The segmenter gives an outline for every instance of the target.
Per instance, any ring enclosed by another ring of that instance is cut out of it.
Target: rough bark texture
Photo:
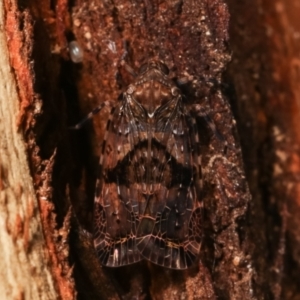
[[[230,29],[231,43],[233,54],[232,62],[228,69],[228,79],[235,87],[236,99],[233,103],[237,117],[237,122],[240,134],[247,177],[253,197],[251,205],[251,238],[255,243],[253,258],[257,274],[256,281],[263,295],[272,299],[300,299],[299,279],[300,269],[299,248],[300,232],[299,215],[300,211],[299,176],[299,141],[299,57],[300,41],[299,37],[300,27],[299,15],[300,11],[299,2],[291,0],[285,1],[234,1],[228,0],[228,5],[232,17]]]
[[[30,173],[23,136],[18,130],[17,119],[20,109],[16,82],[11,67],[11,63],[7,46],[7,38],[5,34],[4,4],[1,0],[0,5],[0,117],[0,204],[0,220],[1,224],[0,239],[0,253],[1,257],[0,270],[0,292],[2,299],[55,299],[57,295],[54,284],[42,229],[38,203],[34,189],[33,181]]]
[[[299,183],[299,79],[299,6],[296,0],[232,1],[213,0],[125,1],[52,1],[23,1],[5,0],[5,18],[1,26],[5,31],[7,40],[1,35],[1,49],[9,49],[10,64],[15,76],[17,88],[13,84],[5,53],[0,55],[2,84],[1,93],[1,138],[0,153],[1,221],[6,229],[1,234],[2,270],[10,270],[1,276],[1,286],[7,298],[46,299],[84,299],[299,299]],[[93,199],[99,152],[109,112],[105,109],[80,131],[74,133],[68,129],[104,100],[116,101],[132,79],[121,63],[121,57],[136,71],[149,58],[160,58],[170,67],[172,77],[188,79],[188,83],[181,86],[188,103],[198,103],[214,122],[218,134],[213,134],[204,122],[198,122],[202,144],[204,175],[204,237],[199,264],[187,271],[168,270],[145,262],[116,269],[103,268],[99,264],[88,236],[82,233],[81,227],[91,230]],[[84,52],[83,63],[75,64],[69,60],[68,43],[76,39]],[[243,160],[236,131],[236,124],[241,141]],[[231,63],[227,68],[230,50],[233,49]],[[229,99],[237,122],[235,123],[227,98]],[[27,151],[29,168],[26,164],[25,151]],[[248,180],[252,196],[251,200],[247,185]],[[243,171],[244,163],[246,171],[246,180]],[[23,133],[23,141],[18,130]]]
[[[52,99],[58,90],[58,84],[52,85],[48,83],[58,82],[58,75],[55,71],[58,64],[53,64],[47,69],[50,63],[49,54],[51,50],[48,42],[41,47],[43,41],[49,41],[49,36],[45,34],[45,27],[34,27],[39,21],[41,13],[37,10],[20,9],[14,1],[1,2],[1,35],[1,60],[1,82],[3,86],[1,93],[1,176],[2,199],[1,220],[4,224],[2,232],[1,251],[6,253],[3,257],[1,288],[8,299],[71,299],[75,293],[73,288],[70,267],[68,261],[68,245],[66,241],[69,226],[67,217],[58,231],[55,213],[55,208],[51,200],[53,192],[51,185],[56,142],[53,147],[46,145],[47,154],[39,146],[45,138],[47,143],[53,141],[47,137],[47,130],[42,127],[35,126],[38,118],[42,113],[41,107],[46,110],[50,118],[50,111],[47,106],[47,100]],[[40,43],[33,43],[34,37]],[[38,35],[44,31],[44,37]],[[49,21],[46,17],[43,21]],[[31,58],[34,57],[34,65]],[[46,63],[42,64],[43,58]]]
[[[253,272],[248,251],[248,239],[245,235],[245,220],[249,195],[242,169],[241,154],[235,135],[235,124],[227,102],[221,94],[220,85],[221,74],[229,58],[226,46],[228,39],[228,14],[226,6],[222,1],[147,1],[138,3],[123,1],[77,1],[72,9],[73,33],[84,51],[84,57],[80,71],[81,76],[78,80],[81,111],[88,112],[99,103],[106,100],[117,101],[119,95],[130,82],[131,78],[120,66],[120,59],[127,50],[126,62],[136,70],[142,63],[152,58],[160,58],[171,68],[171,76],[179,78],[188,77],[189,84],[183,87],[188,103],[199,103],[214,122],[224,141],[205,130],[205,124],[199,124],[203,146],[204,192],[205,222],[203,228],[205,235],[203,242],[201,260],[198,265],[190,270],[181,272],[165,269],[144,263],[113,270],[103,268],[96,270],[97,259],[93,258],[94,264],[81,248],[76,258],[75,275],[78,284],[83,284],[82,272],[86,272],[85,279],[89,278],[95,288],[93,292],[83,285],[80,289],[80,297],[99,298],[180,299],[214,299],[220,297],[231,299],[243,298],[252,299],[252,278]],[[99,143],[103,138],[108,113],[102,112],[94,118],[95,141],[93,151],[95,159],[91,166],[96,172]],[[76,214],[81,222],[85,221],[87,228],[91,228],[86,221],[92,210],[92,197],[86,196],[86,213],[80,204]],[[107,285],[103,285],[103,277],[113,280]],[[93,250],[91,246],[86,248],[87,252]],[[89,150],[82,155],[91,155]],[[108,287],[114,292],[109,294]]]

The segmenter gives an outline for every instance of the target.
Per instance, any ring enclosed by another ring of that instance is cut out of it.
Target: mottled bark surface
[[[52,201],[53,197],[52,182],[53,165],[56,159],[56,148],[60,137],[54,122],[48,123],[52,128],[47,127],[47,119],[53,121],[54,109],[58,105],[53,102],[59,90],[58,75],[59,64],[55,62],[55,57],[50,57],[51,48],[49,36],[45,26],[52,23],[46,17],[42,20],[50,23],[41,23],[41,12],[43,8],[32,4],[31,10],[22,6],[18,7],[15,1],[7,1],[1,2],[1,74],[1,189],[2,209],[1,222],[7,225],[2,227],[1,251],[2,255],[2,264],[1,295],[6,299],[70,299],[75,295],[68,257],[68,244],[66,243],[69,227],[67,214],[64,215],[65,222],[58,224],[55,213],[56,208]]]
[[[299,280],[299,242],[300,238],[299,223],[299,154],[299,51],[300,43],[299,36],[300,26],[299,17],[300,9],[298,1],[267,1],[248,1],[244,2],[228,1],[230,12],[232,16],[230,29],[231,43],[233,51],[233,58],[228,70],[228,75],[235,88],[237,100],[233,103],[238,117],[237,122],[242,144],[247,176],[252,193],[253,199],[251,206],[251,225],[250,229],[252,238],[255,242],[253,257],[258,275],[256,281],[267,297],[278,299],[300,299]]]
[[[181,272],[164,269],[150,264],[142,263],[118,269],[95,269],[95,264],[79,251],[76,260],[83,268],[75,268],[75,275],[79,284],[82,280],[82,272],[86,273],[93,285],[97,284],[97,290],[88,297],[117,297],[108,293],[107,286],[103,286],[103,276],[111,280],[110,287],[122,298],[160,299],[175,298],[202,299],[222,297],[230,299],[242,297],[248,299],[252,298],[252,269],[244,227],[249,196],[243,172],[240,151],[235,135],[235,125],[227,101],[221,94],[220,85],[221,76],[229,57],[226,46],[228,39],[227,29],[229,16],[225,4],[220,1],[147,1],[138,3],[101,1],[97,2],[78,1],[72,10],[73,32],[78,42],[85,51],[79,80],[79,99],[82,112],[88,112],[99,103],[108,100],[117,101],[118,96],[132,80],[120,64],[121,58],[126,50],[125,61],[136,70],[148,59],[155,58],[163,60],[171,70],[171,76],[179,78],[187,77],[189,81],[183,88],[188,103],[199,103],[214,122],[224,141],[209,131],[206,124],[199,123],[203,149],[205,222],[201,261],[191,270]],[[101,113],[94,118],[95,141],[94,156],[98,157],[99,143],[103,138],[108,113]],[[92,198],[87,200],[90,205],[85,214],[80,205],[77,214],[79,219],[86,221],[92,207]],[[83,298],[88,296],[84,287],[80,294]],[[96,163],[90,168],[95,169]]]
[[[26,149],[22,134],[18,130],[18,115],[20,111],[19,98],[17,91],[17,84],[11,68],[12,64],[23,64],[17,50],[14,57],[9,55],[6,33],[13,27],[15,14],[7,12],[5,19],[3,2],[0,1],[0,116],[0,232],[0,253],[1,257],[0,268],[0,293],[2,299],[55,299],[57,295],[52,274],[52,267],[49,263],[49,258],[42,229],[38,203],[34,188],[34,185],[28,165]],[[24,35],[16,34],[13,41],[16,50]],[[30,33],[30,28],[28,28],[26,33]]]
[[[297,281],[299,274],[299,194],[298,190],[299,168],[299,107],[298,76],[299,30],[297,1],[226,1],[216,0],[122,1],[73,1],[59,0],[55,3],[46,1],[21,1],[18,8],[13,1],[5,1],[6,17],[6,31],[11,64],[18,86],[20,112],[15,121],[25,138],[30,169],[39,205],[46,248],[56,290],[62,299],[87,299],[299,299],[300,293]],[[79,131],[73,132],[67,128],[77,123],[89,112],[103,101],[115,101],[133,79],[120,62],[122,57],[135,71],[150,58],[161,59],[169,66],[173,78],[188,81],[180,86],[188,103],[198,103],[215,124],[216,130],[212,130],[200,118],[199,125],[203,156],[204,182],[204,235],[200,262],[188,271],[168,270],[146,262],[115,269],[103,268],[99,264],[88,236],[81,229],[91,230],[94,189],[99,153],[109,111],[104,109]],[[84,51],[83,63],[75,64],[69,60],[68,43],[75,39]],[[252,194],[251,200],[247,180]]]

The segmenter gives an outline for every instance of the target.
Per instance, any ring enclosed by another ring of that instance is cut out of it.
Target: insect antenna
[[[99,107],[94,108],[90,113],[77,124],[68,128],[71,130],[77,130],[83,127],[86,122],[91,119],[92,119],[93,116],[98,113],[105,107],[112,107],[113,105],[110,101],[106,101],[102,103],[98,106]]]

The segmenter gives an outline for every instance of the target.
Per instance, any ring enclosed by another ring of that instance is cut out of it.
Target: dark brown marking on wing
[[[116,267],[134,263],[140,261],[141,257],[136,245],[136,230],[139,220],[139,215],[135,208],[134,201],[135,197],[127,187],[122,184],[121,176],[116,176],[112,182],[105,182],[110,169],[114,168],[118,162],[118,157],[125,155],[128,151],[125,146],[128,145],[128,129],[125,118],[120,106],[116,108],[111,120],[105,139],[102,154],[101,164],[99,178],[97,182],[94,210],[94,245],[99,259],[103,265],[111,267]]]
[[[193,264],[197,258],[200,250],[201,240],[201,215],[199,187],[194,186],[198,184],[198,170],[197,161],[198,151],[197,149],[198,145],[195,137],[191,138],[190,129],[195,130],[191,124],[185,124],[190,121],[186,116],[179,116],[178,121],[174,120],[166,135],[168,138],[165,146],[165,150],[161,143],[159,149],[164,155],[165,159],[161,160],[166,164],[158,163],[158,168],[162,170],[160,178],[158,182],[161,188],[151,193],[144,193],[141,198],[145,205],[145,209],[141,216],[141,220],[137,232],[137,247],[143,256],[154,263],[170,268],[179,269],[183,269],[187,268]],[[153,141],[152,146],[153,150],[158,147]],[[168,154],[168,149],[172,155]],[[148,186],[152,182],[147,182]],[[154,159],[153,164],[157,163]]]

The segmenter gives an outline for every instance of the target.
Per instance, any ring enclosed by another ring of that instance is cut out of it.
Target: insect
[[[181,92],[174,82],[168,76],[169,70],[162,61],[152,60],[142,66],[136,79],[123,94],[123,100],[113,107],[109,118],[100,156],[99,171],[96,188],[94,206],[93,237],[95,250],[102,265],[110,267],[118,267],[134,263],[144,259],[167,268],[178,269],[185,269],[193,265],[198,258],[202,239],[201,165],[199,139],[195,116],[184,102]]]

